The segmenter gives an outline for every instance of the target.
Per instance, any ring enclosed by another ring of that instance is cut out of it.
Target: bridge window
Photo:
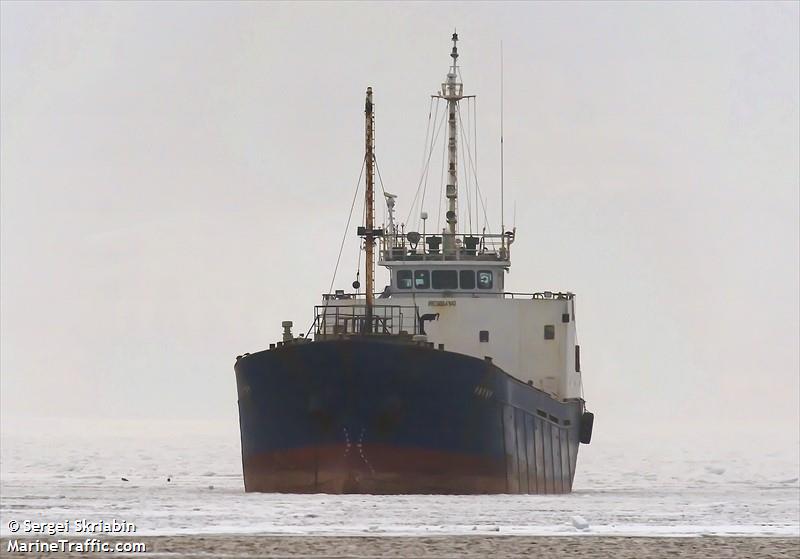
[[[397,272],[397,285],[399,289],[412,289],[412,270],[401,270]]]
[[[443,290],[458,289],[458,273],[454,270],[434,270],[431,275],[433,289],[441,289]]]
[[[489,342],[489,331],[485,330],[481,330],[480,332],[479,330],[479,342],[483,343],[484,342]]]
[[[493,275],[492,271],[485,270],[481,270],[477,272],[477,280],[478,288],[483,289],[491,289],[493,286]]]
[[[414,287],[417,289],[428,289],[430,286],[430,274],[428,270],[414,270]]]
[[[551,340],[555,339],[555,326],[553,325],[545,325],[544,328],[544,339],[547,340]]]
[[[475,289],[475,274],[474,270],[462,270],[459,272],[460,288],[463,289]]]

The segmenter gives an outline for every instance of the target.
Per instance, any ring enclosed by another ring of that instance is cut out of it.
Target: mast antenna
[[[502,246],[505,247],[504,205],[504,117],[503,108],[504,102],[503,86],[504,82],[503,69],[503,44],[501,39],[500,44],[500,155],[501,163],[500,167],[501,214],[501,224]]]

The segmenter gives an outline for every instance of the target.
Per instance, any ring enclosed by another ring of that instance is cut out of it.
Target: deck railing
[[[574,294],[570,292],[557,292],[543,291],[545,292],[525,293],[519,293],[507,292],[503,293],[503,297],[507,299],[525,299],[548,300],[570,300],[574,298]]]
[[[403,335],[411,336],[420,333],[418,308],[414,306],[386,305],[373,305],[371,315],[368,316],[366,305],[361,304],[353,305],[341,305],[331,304],[315,306],[315,316],[313,326],[314,334],[316,339],[335,336],[372,335],[396,336]]]
[[[513,233],[509,232],[505,235],[495,234],[422,234],[415,232],[410,232],[405,234],[384,235],[380,240],[380,258],[384,261],[434,261],[453,260],[506,261],[510,260],[510,245],[513,241]]]
[[[469,292],[446,290],[438,290],[428,289],[423,291],[419,290],[413,293],[418,296],[429,294],[439,295],[444,293],[455,294],[463,296],[475,295],[489,297],[497,297],[501,295],[505,299],[565,300],[570,300],[574,298],[575,294],[570,292],[553,292],[549,291],[539,292],[488,292],[484,293],[478,292]],[[365,298],[366,293],[345,293],[343,290],[332,294],[323,294],[322,296],[324,301],[345,300],[361,300]],[[411,292],[407,290],[402,290],[391,293],[396,295],[401,294],[407,295]],[[378,299],[385,295],[385,293],[375,293],[375,298]]]

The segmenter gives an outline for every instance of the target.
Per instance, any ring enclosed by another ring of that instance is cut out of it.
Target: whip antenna
[[[504,127],[503,104],[503,46],[501,39],[500,46],[500,131],[500,151],[501,167],[500,171],[501,211],[501,224],[502,246],[505,247],[504,207]]]

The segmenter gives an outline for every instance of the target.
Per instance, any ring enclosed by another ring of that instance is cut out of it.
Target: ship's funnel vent
[[[291,331],[293,325],[293,321],[282,321],[281,325],[283,329],[283,335],[282,337],[284,342],[290,341],[293,339],[293,335]]]

